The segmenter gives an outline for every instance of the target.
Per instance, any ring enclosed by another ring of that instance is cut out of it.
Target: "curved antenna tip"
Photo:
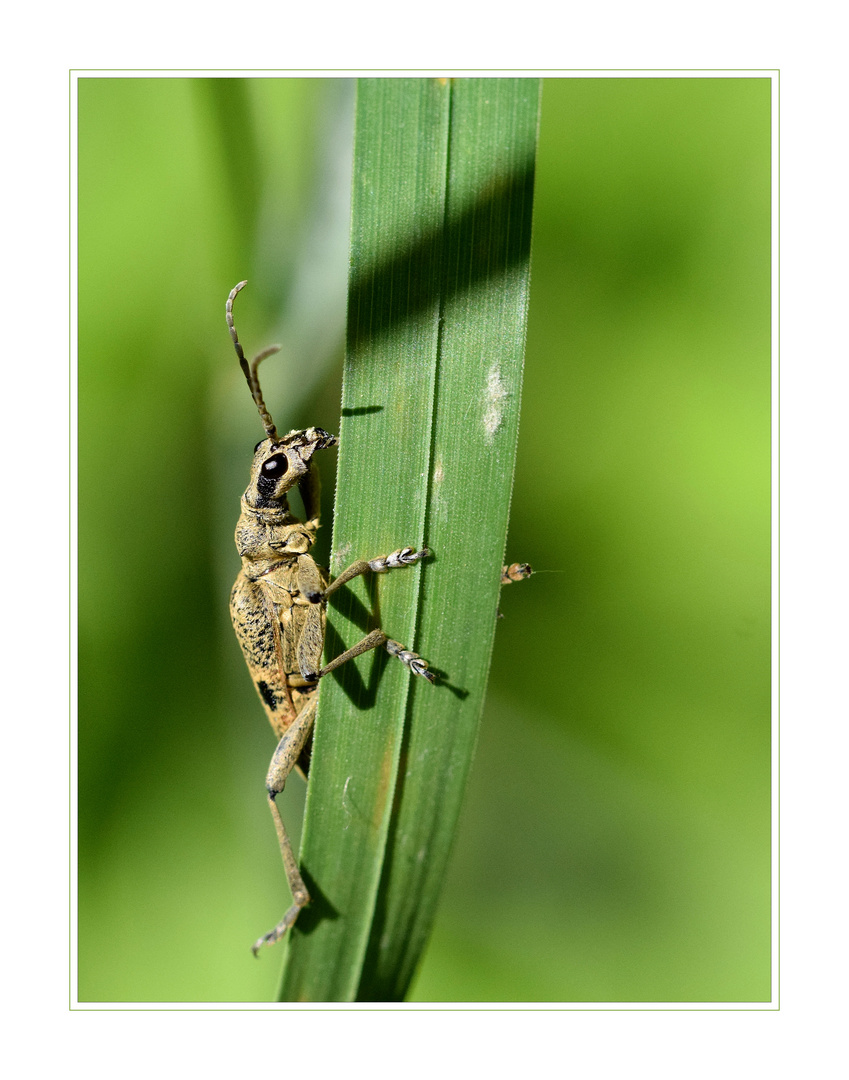
[[[233,314],[233,306],[235,297],[248,282],[245,280],[236,285],[229,294],[226,306],[226,318],[230,334],[239,362],[260,415],[261,421],[268,437],[274,441],[278,438],[275,425],[265,405],[260,388],[257,372],[258,365],[267,357],[280,350],[280,346],[276,345],[269,347],[262,352],[249,364],[245,356],[234,325]]]

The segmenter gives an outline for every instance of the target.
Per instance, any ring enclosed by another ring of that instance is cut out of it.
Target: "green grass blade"
[[[419,630],[419,651],[446,674],[436,693],[418,692],[413,695],[380,893],[358,996],[360,1000],[403,1000],[431,927],[472,760],[492,652],[516,450],[528,297],[533,185],[540,89],[537,79],[476,79],[456,81],[453,91],[448,185],[443,330],[439,353],[427,534],[437,558],[426,573]]]
[[[436,283],[444,208],[449,91],[434,80],[366,80],[358,86],[352,202],[351,287],[331,570],[336,574],[356,558],[386,554],[402,546],[423,544],[439,313]],[[300,860],[314,902],[302,915],[290,939],[281,1000],[352,1000],[356,994],[379,882],[411,677],[407,670],[382,650],[348,664],[322,685]],[[394,638],[412,646],[422,573],[421,566],[392,572],[379,585],[359,579],[332,598],[325,656],[332,657],[359,640],[377,620],[365,623],[362,609],[373,610],[379,595],[380,622]]]
[[[397,999],[404,995],[430,928],[472,756],[491,654],[515,454],[527,296],[531,206],[539,91],[538,80],[387,80],[360,82],[356,118],[349,320],[332,565],[335,574],[351,561],[426,542],[436,555],[420,567],[392,572],[382,581],[356,581],[332,606],[325,656],[337,655],[375,624],[428,659],[442,681],[429,687],[382,651],[349,663],[322,686],[301,854],[302,869],[314,900],[290,935],[281,1000]]]

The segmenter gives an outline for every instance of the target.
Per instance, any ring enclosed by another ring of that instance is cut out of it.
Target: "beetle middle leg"
[[[368,651],[383,645],[390,654],[395,656],[408,666],[413,673],[427,679],[430,683],[435,683],[435,676],[428,669],[427,662],[415,652],[406,648],[398,642],[388,638],[384,631],[377,628],[356,644],[323,667],[319,673],[321,677],[336,669],[342,664]]]

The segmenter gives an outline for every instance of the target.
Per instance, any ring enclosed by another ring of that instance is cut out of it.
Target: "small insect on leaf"
[[[524,580],[531,576],[533,572],[531,566],[527,563],[517,563],[519,562],[503,567],[501,579],[501,584],[508,584]]]

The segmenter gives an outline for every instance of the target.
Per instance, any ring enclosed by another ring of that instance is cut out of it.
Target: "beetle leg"
[[[277,942],[295,922],[300,912],[310,901],[309,894],[299,870],[295,856],[275,798],[283,789],[287,778],[293,769],[312,730],[316,707],[316,699],[314,695],[292,723],[278,744],[271,761],[266,780],[267,797],[277,834],[288,884],[292,893],[293,903],[281,920],[272,930],[256,941],[252,948],[255,957],[263,945]]]

